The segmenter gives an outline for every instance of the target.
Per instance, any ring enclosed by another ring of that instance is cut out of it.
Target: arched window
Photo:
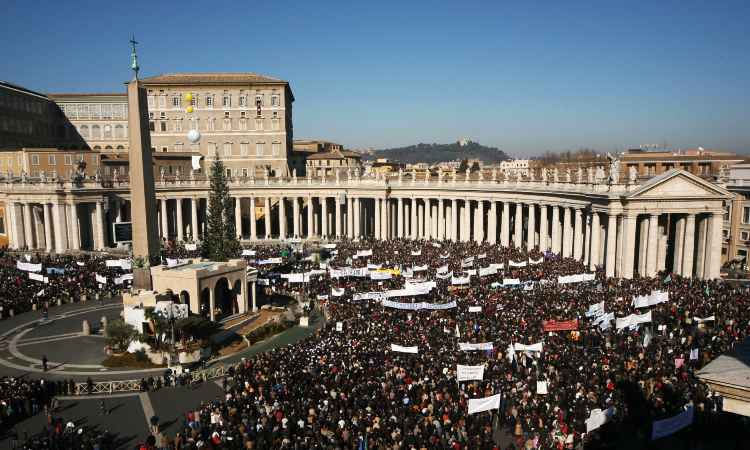
[[[103,127],[104,133],[104,139],[112,139],[112,126],[110,125],[106,125]]]
[[[105,145],[105,150],[112,150],[113,148],[112,146],[108,145],[106,147]]]
[[[101,147],[97,145],[92,148],[95,150],[100,150],[101,148]]]
[[[99,125],[93,125],[91,129],[92,131],[92,136],[90,136],[94,139],[101,139],[101,129]]]
[[[119,145],[115,148],[119,150],[124,150],[124,146],[120,145]]]
[[[87,125],[82,125],[80,128],[80,135],[84,138],[88,138],[89,136],[89,126]]]

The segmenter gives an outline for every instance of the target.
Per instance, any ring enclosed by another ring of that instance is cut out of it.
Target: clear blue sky
[[[0,11],[0,78],[45,92],[117,91],[129,76],[129,38],[132,31],[141,43],[139,53],[144,75],[183,71],[253,71],[289,80],[295,94],[295,137],[316,137],[338,141],[351,148],[399,146],[420,142],[450,142],[463,137],[499,147],[516,156],[587,147],[610,151],[635,145],[666,142],[671,147],[705,147],[750,152],[750,1],[590,1],[509,2],[499,1],[297,1],[58,1],[5,0]]]

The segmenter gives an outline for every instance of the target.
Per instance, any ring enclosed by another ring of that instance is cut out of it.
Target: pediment
[[[676,169],[653,178],[648,181],[627,196],[630,199],[656,199],[679,198],[704,198],[708,199],[727,198],[731,197],[731,194],[723,188],[717,185],[704,180],[688,172]]]

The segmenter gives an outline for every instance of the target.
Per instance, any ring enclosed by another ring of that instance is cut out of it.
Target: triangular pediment
[[[627,199],[655,199],[678,198],[705,198],[709,199],[728,198],[732,196],[727,190],[713,183],[707,181],[686,171],[677,169],[673,169],[658,176],[650,179],[634,191],[627,195]]]

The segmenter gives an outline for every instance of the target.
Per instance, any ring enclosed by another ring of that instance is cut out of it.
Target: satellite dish
[[[195,129],[191,129],[187,134],[187,139],[192,143],[197,143],[200,139],[201,135],[199,131]]]

